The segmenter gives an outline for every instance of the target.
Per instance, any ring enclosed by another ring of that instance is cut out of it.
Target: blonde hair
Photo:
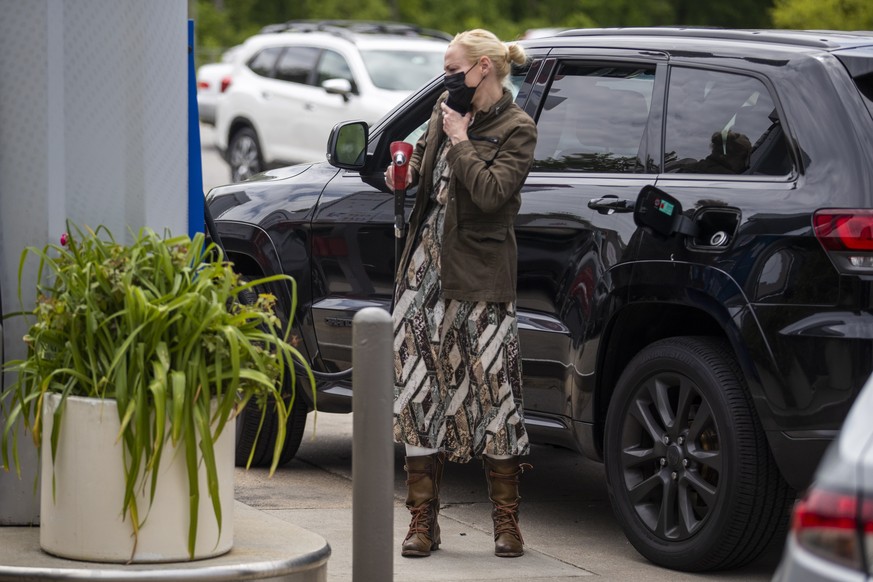
[[[527,61],[527,57],[523,48],[515,43],[508,44],[503,42],[495,35],[489,31],[482,29],[473,29],[456,34],[449,46],[458,44],[462,48],[469,61],[476,62],[483,56],[487,56],[492,61],[498,79],[502,81],[509,75],[512,63],[520,65]]]

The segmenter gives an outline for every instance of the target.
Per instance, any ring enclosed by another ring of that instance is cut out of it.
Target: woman
[[[512,93],[504,85],[512,63],[522,64],[526,58],[521,46],[504,44],[489,31],[477,29],[458,34],[446,50],[444,62],[446,92],[439,98],[424,136],[420,139],[409,162],[407,184],[420,183],[397,279],[394,314],[395,354],[394,439],[406,445],[407,505],[412,515],[409,532],[402,545],[402,556],[427,556],[439,547],[439,489],[445,460],[463,463],[482,456],[493,510],[495,554],[504,558],[523,555],[523,541],[518,525],[518,479],[523,470],[519,457],[528,453],[529,443],[523,420],[521,375],[516,310],[517,249],[513,225],[521,203],[520,189],[530,169],[536,140],[536,125],[513,101]],[[393,165],[386,172],[387,185],[393,189]]]

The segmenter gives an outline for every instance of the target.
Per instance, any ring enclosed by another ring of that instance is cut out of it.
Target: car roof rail
[[[379,34],[397,36],[420,37],[434,38],[444,40],[451,40],[453,36],[440,30],[424,28],[412,24],[399,22],[350,20],[302,20],[293,20],[281,23],[264,26],[259,32],[260,34],[290,32],[325,32],[352,40],[355,34]]]
[[[565,37],[621,35],[634,36],[685,37],[701,38],[719,40],[735,40],[773,43],[821,48],[836,48],[841,45],[833,39],[827,37],[842,35],[853,35],[844,31],[759,30],[751,29],[728,29],[713,27],[630,27],[622,28],[573,29],[560,32],[554,36]]]

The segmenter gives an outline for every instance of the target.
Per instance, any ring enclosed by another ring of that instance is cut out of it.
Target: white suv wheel
[[[262,168],[260,148],[256,133],[250,128],[246,127],[235,133],[231,139],[228,158],[231,169],[231,178],[233,182],[243,181],[260,172]]]

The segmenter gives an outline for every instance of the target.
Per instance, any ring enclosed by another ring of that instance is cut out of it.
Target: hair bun
[[[511,43],[506,45],[507,49],[508,60],[516,64],[520,65],[525,63],[527,59],[526,54],[522,46],[516,43]]]

